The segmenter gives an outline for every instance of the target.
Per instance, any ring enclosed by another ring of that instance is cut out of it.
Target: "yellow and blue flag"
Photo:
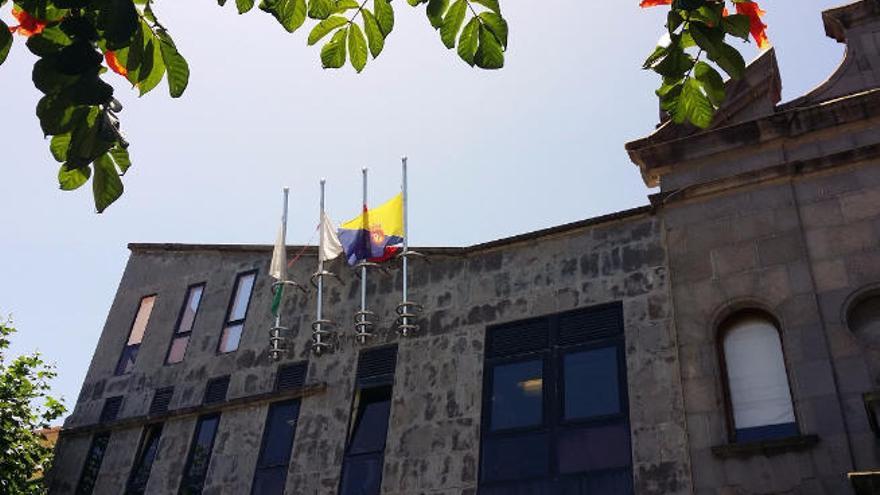
[[[404,238],[403,217],[403,195],[400,193],[387,202],[373,209],[369,209],[364,205],[362,214],[340,226],[338,233],[347,260],[350,265],[354,265],[363,260],[374,262],[381,262],[389,260],[402,250]]]

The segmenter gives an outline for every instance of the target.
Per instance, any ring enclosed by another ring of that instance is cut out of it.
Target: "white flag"
[[[274,248],[269,272],[270,276],[277,280],[281,281],[287,279],[286,274],[287,276],[286,248],[284,240],[284,227],[282,224],[279,228]]]
[[[327,213],[322,212],[320,229],[319,252],[319,258],[321,262],[329,261],[336,258],[343,253],[343,249],[335,228]]]

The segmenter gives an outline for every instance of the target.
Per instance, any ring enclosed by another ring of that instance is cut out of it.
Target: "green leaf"
[[[470,0],[474,3],[480,4],[489,9],[495,13],[499,15],[501,14],[499,2],[498,0]]]
[[[73,41],[58,25],[46,27],[41,34],[32,36],[27,40],[26,45],[29,50],[34,54],[40,57],[45,57],[59,52],[67,46],[71,45]]]
[[[106,154],[103,154],[94,161],[94,176],[92,181],[95,206],[98,213],[102,213],[107,207],[118,199],[123,194],[123,185],[116,168],[110,156]]]
[[[307,42],[310,46],[315,44],[330,32],[348,23],[347,19],[341,16],[332,16],[318,23],[309,34]]]
[[[349,27],[348,40],[348,47],[351,64],[359,74],[363,69],[367,62],[368,53],[367,42],[359,25],[353,22]]]
[[[374,59],[380,54],[384,47],[384,38],[376,19],[370,11],[364,8],[361,12],[364,20],[364,27],[370,51]]]
[[[383,37],[387,37],[393,29],[395,20],[394,10],[387,0],[374,0],[374,10],[376,19]]]
[[[161,50],[160,41],[153,33],[149,26],[142,20],[129,48],[118,50],[115,55],[121,64],[125,65],[128,72],[127,79],[138,88],[141,96],[153,89],[161,80],[165,72],[165,66]]]
[[[722,20],[722,27],[725,32],[733,36],[748,40],[750,32],[750,21],[747,15],[737,14],[724,17]]]
[[[356,9],[360,7],[360,5],[357,1],[353,0],[336,0],[334,7],[333,13],[341,13],[352,9]]]
[[[440,29],[441,39],[445,46],[450,49],[455,47],[455,42],[464,20],[467,7],[467,0],[456,0],[447,12]]]
[[[75,83],[80,77],[76,75],[68,75],[64,74],[59,71],[53,58],[42,58],[34,64],[32,72],[32,80],[36,88],[47,95],[57,93]]]
[[[54,135],[66,133],[72,128],[75,112],[83,107],[76,107],[66,98],[58,94],[54,94],[43,97],[38,103],[36,111],[44,135]]]
[[[100,79],[99,75],[96,73],[80,76],[78,80],[64,91],[74,104],[85,105],[100,105],[108,103],[113,95],[113,87]]]
[[[261,9],[270,13],[275,17],[285,30],[292,33],[302,26],[307,16],[307,9],[306,0],[281,0],[269,3],[264,0],[260,6]]]
[[[653,70],[664,77],[681,79],[690,69],[694,62],[693,58],[682,49],[680,43],[680,38],[676,37],[671,45],[667,49],[667,54],[660,62],[653,66]]]
[[[86,165],[105,153],[110,149],[113,143],[102,138],[101,133],[101,128],[103,124],[103,116],[97,107],[89,107],[75,113],[71,135],[71,143],[69,147],[67,161],[69,169]]]
[[[661,59],[667,55],[667,47],[658,45],[645,61],[642,67],[644,69],[650,69]]]
[[[177,49],[172,39],[168,33],[160,30],[157,34],[160,44],[160,50],[164,64],[167,69],[167,80],[171,97],[176,98],[180,97],[184,92],[188,84],[190,72],[187,62]]]
[[[331,1],[332,0],[309,0],[308,7],[308,16],[314,19],[327,19],[335,9]]]
[[[345,64],[346,58],[346,40],[348,32],[348,28],[338,29],[329,42],[322,47],[320,57],[321,55],[322,64],[324,68],[340,68]]]
[[[472,67],[475,63],[475,56],[479,42],[480,23],[478,18],[474,17],[466,24],[459,37],[457,54],[467,63]]]
[[[673,9],[669,13],[667,16],[667,22],[666,26],[668,31],[670,35],[674,34],[684,21],[684,19],[679,12]]]
[[[500,15],[489,12],[484,12],[479,14],[480,19],[483,21],[484,26],[488,28],[493,33],[504,49],[507,47],[508,35],[508,27],[507,23]]]
[[[719,66],[733,79],[739,79],[745,70],[745,62],[739,51],[726,43],[721,43],[719,50],[716,54],[708,54],[709,58]]]
[[[69,133],[66,133],[53,136],[50,142],[50,150],[55,160],[61,163],[67,160],[67,155],[71,137]]]
[[[674,122],[679,124],[688,121],[700,128],[704,129],[710,126],[714,113],[714,109],[711,103],[705,94],[701,91],[701,85],[695,78],[688,78],[684,83],[676,105],[672,112],[672,117]]]
[[[449,4],[449,0],[429,0],[427,5],[426,12],[428,18],[431,24],[435,29],[439,29],[441,27],[443,20],[443,16]]]
[[[239,14],[243,14],[251,10],[254,6],[256,0],[236,0],[236,6]]]
[[[706,94],[714,106],[717,107],[725,100],[725,88],[723,80],[720,74],[712,67],[704,62],[698,62],[694,68],[694,77],[701,83]]]
[[[106,41],[107,49],[115,50],[126,46],[138,27],[138,15],[132,0],[96,0],[90,9],[98,13],[96,26]]]
[[[59,169],[58,174],[59,185],[61,190],[69,191],[77,189],[87,182],[91,174],[91,167],[79,167],[70,169],[67,164],[63,164]]]
[[[425,3],[429,0],[407,0],[407,2],[409,5],[414,7],[422,3]]]
[[[504,63],[504,56],[502,47],[495,35],[485,26],[481,25],[479,29],[479,46],[476,52],[474,60],[477,66],[484,69],[498,69],[503,67]]]
[[[13,42],[12,34],[11,34],[7,25],[0,19],[0,66],[5,61],[7,57]]]
[[[128,151],[120,146],[116,145],[107,152],[113,160],[121,175],[125,174],[131,165],[130,157]]]

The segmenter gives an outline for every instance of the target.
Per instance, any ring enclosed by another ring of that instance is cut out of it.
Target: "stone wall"
[[[691,485],[683,405],[661,225],[645,208],[611,219],[594,221],[516,240],[465,249],[428,249],[429,262],[414,262],[411,283],[412,297],[426,305],[418,336],[402,339],[389,327],[400,298],[401,275],[398,268],[369,276],[368,307],[379,314],[382,322],[372,345],[398,342],[399,351],[382,486],[383,494],[475,493],[477,482],[482,395],[483,348],[486,326],[613,301],[623,301],[635,485],[639,493],[690,493]],[[207,379],[232,373],[229,399],[271,391],[277,366],[267,356],[270,296],[267,272],[270,251],[265,248],[236,248],[135,246],[77,405],[66,427],[96,424],[105,397],[125,394],[121,418],[145,414],[155,388],[175,385],[171,409],[199,405]],[[283,313],[284,324],[291,327],[290,351],[280,363],[309,359],[308,383],[326,382],[326,392],[303,399],[287,482],[288,494],[331,494],[337,490],[350,417],[357,352],[364,347],[354,342],[351,321],[359,303],[359,280],[348,267],[336,266],[341,282],[328,281],[326,314],[341,324],[337,352],[317,358],[309,355],[310,323],[314,318],[315,293],[293,293]],[[267,409],[266,404],[222,414],[204,493],[246,494],[252,480]],[[148,493],[176,493],[195,421],[191,418],[167,422],[148,486]],[[218,356],[215,351],[236,274],[256,267],[259,271],[240,349],[230,354]],[[208,282],[184,363],[162,365],[188,284]],[[113,433],[96,492],[115,493],[125,482],[142,429],[132,428]],[[158,298],[133,373],[115,378],[113,372],[141,296],[154,293]],[[52,493],[69,493],[77,480],[82,457],[63,454],[89,442],[80,436],[64,436]],[[304,282],[314,269],[315,259],[310,252],[294,265],[293,278]]]

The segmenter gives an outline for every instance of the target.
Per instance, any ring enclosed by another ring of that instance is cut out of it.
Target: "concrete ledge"
[[[206,414],[217,413],[279,401],[311,396],[326,392],[327,384],[322,382],[294,389],[277,392],[272,392],[237,398],[216,403],[193,406],[170,410],[163,414],[138,416],[120,419],[108,422],[62,429],[60,435],[65,437],[91,434],[98,432],[119,430],[142,426],[151,423],[163,422],[167,420],[198,416]]]
[[[795,451],[807,450],[815,446],[819,441],[818,435],[802,435],[794,437],[763,441],[743,443],[736,443],[714,446],[711,448],[712,452],[716,457],[723,458],[737,458],[748,457],[759,455],[770,456]]]

